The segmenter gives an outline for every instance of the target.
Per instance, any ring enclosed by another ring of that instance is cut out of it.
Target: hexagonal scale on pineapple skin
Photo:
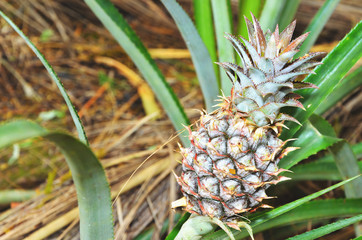
[[[208,143],[210,139],[208,133],[205,131],[194,131],[192,132],[192,136],[194,143],[195,147],[203,149],[206,149]]]
[[[242,185],[241,181],[234,179],[229,179],[222,181],[220,184],[220,196],[224,202],[228,201],[236,198],[241,196],[239,195],[243,195],[244,189],[243,185]]]
[[[200,196],[201,197],[206,198],[210,198],[214,199],[215,195],[216,197],[218,196],[220,191],[219,188],[219,180],[214,177],[210,176],[203,176],[205,177],[200,177],[199,180],[198,192]]]
[[[219,218],[223,217],[223,208],[221,203],[217,201],[209,199],[202,199],[200,208],[202,209],[204,213],[212,218],[213,217]]]
[[[247,198],[245,197],[239,197],[239,198],[231,200],[226,202],[226,204],[231,211],[226,208],[224,208],[226,213],[228,214],[227,217],[229,217],[233,216],[237,213],[241,213],[245,211],[248,207],[249,209]]]
[[[202,176],[211,175],[213,171],[213,162],[211,158],[205,154],[198,154],[194,163],[193,167],[198,176]]]
[[[202,212],[197,199],[191,195],[187,195],[186,197],[187,201],[186,210],[192,211],[200,215],[202,215]]]
[[[227,147],[228,151],[227,152],[229,155],[230,156],[235,159],[242,158],[240,157],[245,156],[248,150],[248,140],[244,137],[238,136],[234,136],[230,138],[227,143]]]
[[[207,152],[212,159],[214,161],[225,157],[226,155],[226,140],[224,136],[221,136],[214,138],[207,144],[207,149],[206,147]]]
[[[229,126],[228,122],[224,119],[211,118],[207,126],[208,133],[211,138],[220,137],[218,136],[223,136],[227,130]]]
[[[192,171],[186,171],[188,172],[184,172],[181,176],[182,181],[186,184],[186,186],[182,185],[183,189],[183,191],[187,193],[192,195],[193,193],[194,192],[197,193],[198,190],[197,177],[196,173]]]
[[[182,170],[185,171],[189,170],[193,167],[194,161],[194,159],[196,155],[192,148],[184,148],[182,149],[181,149],[183,157],[184,157],[182,163]]]
[[[229,178],[230,175],[235,175],[236,173],[236,169],[232,159],[228,158],[225,158],[215,161],[215,167],[213,171],[213,174],[222,180],[222,179]]]

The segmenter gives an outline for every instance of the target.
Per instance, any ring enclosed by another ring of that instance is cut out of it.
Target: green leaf
[[[217,60],[216,44],[215,37],[213,21],[211,5],[211,0],[194,0],[193,2],[194,12],[195,24],[199,34],[205,45],[210,55],[212,62],[216,62]],[[215,64],[213,65],[217,77],[219,74],[219,67]],[[218,78],[218,85],[220,85]]]
[[[352,145],[352,150],[358,159],[361,159],[362,157],[362,142]],[[332,155],[330,154],[326,154],[326,155],[318,159],[318,162],[333,162],[334,164],[334,159]]]
[[[42,32],[39,39],[41,42],[45,42],[49,41],[52,36],[54,36],[54,31],[51,29],[46,29],[43,31]]]
[[[279,21],[279,28],[282,30],[286,28],[293,20],[296,12],[300,3],[300,0],[294,0],[290,1],[291,0],[287,1],[286,2],[282,10],[283,14],[281,14]]]
[[[252,13],[257,18],[259,18],[261,8],[262,4],[262,1],[248,0],[239,0],[238,24],[238,28],[237,33],[243,37],[243,38],[248,39],[248,33],[244,18],[244,16],[248,18],[248,19],[252,19],[251,14]],[[236,62],[238,65],[242,65],[240,56],[237,53],[235,57],[236,58]]]
[[[279,164],[280,168],[288,169],[290,168],[302,160],[305,159],[314,154],[329,147],[338,142],[342,140],[336,137],[329,136],[329,132],[334,132],[333,128],[329,124],[329,123],[320,117],[313,115],[303,126],[297,134],[296,137],[298,139],[290,144],[294,147],[300,148],[288,154],[288,155],[282,158]]]
[[[41,53],[25,34],[16,26],[14,22],[12,22],[1,10],[0,12],[0,16],[3,17],[8,24],[24,39],[26,43],[36,55],[38,58],[42,63],[48,72],[52,79],[56,84],[67,105],[69,111],[72,117],[74,123],[76,127],[78,134],[80,140],[85,143],[88,144],[88,142],[87,137],[80,119],[77,112],[68,95],[63,85],[58,77],[56,73]]]
[[[1,190],[0,193],[0,205],[6,204],[10,204],[12,202],[21,202],[29,199],[36,195],[36,192],[32,190]]]
[[[312,194],[309,195],[300,199],[294,201],[272,210],[265,213],[260,216],[252,222],[252,226],[256,226],[271,219],[275,218],[275,217],[290,211],[291,210],[324,194],[330,191],[346,184],[356,179],[361,176],[357,175],[359,176],[354,176],[354,177],[336,184]]]
[[[328,150],[333,156],[336,164],[344,180],[360,174],[359,168],[357,163],[357,159],[352,150],[349,144],[345,140],[339,139],[341,140],[337,142],[332,146],[330,146]],[[336,134],[333,128],[329,124],[326,120],[317,115],[313,114],[309,119],[309,120],[324,136],[328,136],[332,138],[336,138]],[[362,198],[362,177],[352,183],[346,184],[345,189],[347,198],[353,197],[354,198]]]
[[[190,18],[178,3],[174,0],[161,0],[161,1],[172,16],[182,35],[190,52],[200,84],[204,97],[207,111],[211,112],[215,109],[214,105],[217,103],[215,101],[218,97],[219,92],[216,78],[213,68],[213,64],[210,58],[210,56],[202,40]]]
[[[181,217],[181,218],[176,225],[172,230],[165,240],[171,240],[175,239],[175,238],[179,232],[184,223],[188,220],[191,214],[187,212]]]
[[[132,240],[151,240],[154,233],[157,229],[157,227],[153,225],[149,228],[148,228],[138,235]],[[169,219],[167,218],[163,223],[161,231],[160,230],[160,235],[162,235],[166,233],[168,229],[169,225]],[[182,216],[178,213],[176,213],[174,217],[175,222],[176,221]]]
[[[340,220],[334,223],[330,224],[324,226],[307,232],[296,236],[294,237],[288,238],[288,240],[313,240],[320,237],[324,236],[330,233],[343,228],[357,222],[362,220],[362,214],[356,216],[342,220]]]
[[[336,165],[333,161],[331,162],[326,162],[318,160],[312,162],[304,164],[299,164],[289,169],[293,172],[286,172],[282,175],[287,177],[292,178],[293,181],[298,180],[329,180],[338,181],[343,180],[341,174]],[[362,170],[362,161],[358,161],[358,167],[361,172]]]
[[[303,205],[294,209],[287,213],[273,219],[273,221],[268,221],[265,223],[258,226],[253,229],[254,233],[260,232],[277,227],[299,223],[319,219],[333,218],[346,216],[351,215],[358,214],[362,212],[362,199],[328,199],[326,200],[317,200],[303,204]]]
[[[232,15],[230,1],[228,0],[211,0],[214,20],[216,32],[217,45],[218,53],[218,62],[234,62],[234,50],[232,46],[228,40],[224,37],[225,33],[232,33]],[[221,70],[220,72],[221,86],[222,91],[227,95],[229,94],[231,90],[232,84],[225,71]]]
[[[109,0],[85,0],[85,2],[116,40],[123,48],[133,61],[141,73],[152,89],[168,115],[177,131],[183,131],[184,129],[183,125],[189,125],[189,122],[179,101],[172,90],[152,58],[145,47],[132,29],[114,6]],[[181,134],[180,137],[184,145],[188,146],[190,142],[187,137]]]
[[[248,0],[240,0],[239,2],[238,25],[238,29],[237,33],[243,37],[243,38],[248,39],[248,33],[244,18],[245,15],[248,19],[251,19],[251,12],[257,18],[259,18],[261,6],[262,1]]]
[[[340,0],[326,0],[323,5],[318,11],[307,28],[305,32],[310,32],[309,36],[308,37],[304,42],[300,48],[300,51],[296,54],[295,58],[302,56],[310,50],[310,49],[314,44],[325,25],[334,11]]]
[[[260,24],[264,32],[268,29],[272,30],[273,32],[278,22],[281,15],[282,15],[282,11],[285,4],[285,0],[266,0],[260,18]]]
[[[297,119],[302,124],[310,117],[315,110],[333,90],[334,88],[349,70],[362,56],[362,23],[360,21],[354,29],[350,31],[338,45],[323,59],[322,64],[315,69],[316,74],[310,74],[304,81],[317,85],[320,89],[311,89],[299,91],[299,92],[304,98],[303,105],[306,107],[306,111],[299,109],[292,109],[290,115]],[[291,129],[287,131],[283,131],[281,138],[284,139],[289,139],[299,130],[300,126],[294,123],[290,123],[285,124]]]
[[[250,219],[252,224],[250,224],[253,229],[259,225],[261,225],[268,221],[288,212],[326,193],[347,183],[354,180],[361,176],[356,176],[352,178],[336,184],[324,189],[297,200],[261,214],[256,217]],[[204,239],[211,239],[215,240],[219,239],[223,239],[227,236],[223,231],[218,231],[205,237]],[[236,238],[248,237],[248,233],[245,231],[239,231],[233,230],[233,233]]]
[[[72,177],[76,188],[80,215],[80,233],[81,239],[113,239],[113,219],[111,201],[110,189],[103,167],[89,147],[68,134],[56,132],[50,132],[33,122],[23,120],[19,120],[5,124],[0,126],[0,148],[10,145],[22,140],[37,137],[43,137],[55,143],[61,150],[72,173]]]
[[[329,148],[330,153],[332,154],[335,160],[336,164],[343,179],[346,179],[352,176],[359,175],[361,173],[358,164],[357,159],[352,150],[351,146],[344,140]],[[347,198],[362,198],[362,178],[360,178],[355,181],[345,185],[345,190]]]
[[[334,130],[326,120],[317,115],[313,114],[309,119],[308,123],[303,126],[300,136],[293,146],[300,147],[300,148],[282,159],[279,167],[288,169],[303,159],[304,159],[315,153],[328,147],[329,150],[334,157],[337,166],[344,180],[354,176],[359,175],[360,173],[356,157],[348,143],[344,140],[337,138]],[[362,178],[361,178],[345,186],[347,198],[348,197],[362,198]]]
[[[316,114],[321,115],[327,111],[334,106],[341,100],[346,96],[362,85],[362,67],[359,67],[350,74],[343,79],[333,90],[328,96],[318,107],[315,111]]]

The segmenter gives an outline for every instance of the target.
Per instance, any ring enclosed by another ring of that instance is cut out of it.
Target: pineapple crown
[[[297,21],[293,21],[280,35],[278,25],[273,33],[268,29],[264,34],[257,19],[252,15],[253,23],[245,17],[249,37],[249,41],[240,36],[241,41],[236,37],[226,33],[226,38],[230,41],[241,59],[242,66],[231,63],[217,63],[222,66],[233,83],[233,88],[231,94],[231,101],[236,107],[237,111],[247,114],[249,119],[258,126],[274,125],[285,120],[289,120],[299,123],[296,119],[286,114],[280,112],[280,108],[287,106],[305,108],[298,100],[301,96],[292,92],[296,90],[307,88],[317,88],[314,84],[295,80],[298,76],[311,73],[314,73],[312,69],[321,63],[311,59],[324,53],[319,52],[307,54],[299,59],[293,60],[294,55],[298,52],[299,47],[307,37],[309,33],[303,34],[291,42],[291,40]]]

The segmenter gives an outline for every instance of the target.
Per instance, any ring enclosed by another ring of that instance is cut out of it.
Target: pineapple
[[[241,41],[229,34],[225,37],[230,41],[241,59],[242,67],[232,63],[218,63],[226,72],[233,84],[230,97],[221,97],[217,110],[209,114],[204,113],[198,122],[196,131],[189,129],[189,138],[192,144],[190,148],[180,148],[183,156],[181,176],[177,180],[184,195],[184,206],[186,211],[196,214],[218,219],[232,227],[236,228],[235,221],[241,214],[254,211],[260,207],[270,207],[262,203],[263,199],[268,199],[265,190],[271,185],[286,179],[279,175],[284,169],[278,168],[278,163],[283,156],[295,149],[291,147],[284,148],[286,142],[278,138],[282,130],[284,121],[299,122],[292,117],[280,112],[281,107],[295,107],[304,108],[298,99],[302,97],[292,91],[299,89],[317,87],[312,84],[298,81],[296,77],[313,72],[312,68],[321,63],[311,60],[322,53],[311,53],[293,61],[293,56],[298,52],[298,48],[308,35],[308,33],[302,35],[291,42],[292,37],[296,22],[292,22],[280,35],[278,25],[274,33],[269,30],[264,34],[258,21],[252,16],[253,23],[245,18],[248,30],[249,42],[241,37]]]

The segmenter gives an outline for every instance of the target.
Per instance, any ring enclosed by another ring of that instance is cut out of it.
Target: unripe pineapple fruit
[[[231,226],[236,226],[231,223],[243,213],[255,211],[258,207],[269,207],[261,202],[268,197],[265,191],[271,184],[275,184],[285,179],[278,174],[284,170],[278,168],[278,163],[283,156],[294,148],[283,148],[287,141],[283,141],[278,138],[283,128],[285,120],[298,122],[292,117],[280,112],[281,107],[304,107],[298,100],[301,97],[292,91],[299,89],[316,87],[312,84],[296,80],[297,76],[311,73],[313,67],[320,63],[311,60],[321,53],[311,53],[293,61],[293,56],[298,52],[298,48],[309,34],[305,34],[290,42],[295,26],[295,20],[279,35],[278,26],[273,34],[269,30],[264,34],[257,20],[252,15],[253,23],[246,19],[249,37],[249,42],[241,37],[241,41],[229,34],[225,37],[230,41],[241,59],[241,66],[231,63],[218,63],[226,72],[233,84],[231,96],[221,98],[219,108],[211,113],[202,115],[194,131],[189,130],[189,135],[192,145],[188,148],[180,148],[183,156],[181,176],[177,178],[185,198],[185,210],[191,213],[217,218]]]

